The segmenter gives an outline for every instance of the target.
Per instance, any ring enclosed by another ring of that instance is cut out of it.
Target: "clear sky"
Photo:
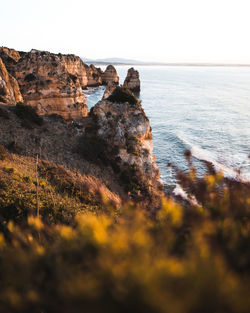
[[[250,0],[131,0],[66,0],[1,0],[0,23],[0,45],[11,47],[20,50],[27,51],[33,48],[54,52],[73,53],[83,57],[94,58],[119,57],[149,61],[178,62],[212,62],[235,63],[250,63]]]

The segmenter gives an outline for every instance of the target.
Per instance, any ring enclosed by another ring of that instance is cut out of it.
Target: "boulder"
[[[118,85],[119,83],[119,78],[117,74],[117,72],[114,66],[112,65],[108,65],[105,71],[102,75],[102,83],[105,85]]]
[[[126,89],[127,88],[133,92],[136,93],[140,92],[140,85],[139,72],[133,68],[130,68],[128,71],[126,78],[123,85]]]

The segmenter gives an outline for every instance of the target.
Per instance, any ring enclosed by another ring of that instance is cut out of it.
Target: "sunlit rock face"
[[[110,96],[98,102],[94,107],[91,113],[94,118],[97,122],[98,130],[97,135],[107,143],[107,146],[112,147],[117,154],[115,160],[117,161],[121,171],[132,170],[136,169],[137,174],[140,174],[140,179],[144,182],[148,192],[152,188],[156,189],[161,187],[161,183],[159,181],[159,170],[156,164],[154,155],[152,153],[153,148],[152,139],[152,131],[149,120],[146,115],[140,103],[136,97],[126,89],[121,87],[117,87]]]
[[[11,75],[14,75],[15,69],[15,67],[20,58],[20,56],[19,52],[13,49],[12,49],[5,47],[0,47],[0,56],[8,71]]]
[[[114,66],[112,65],[108,65],[105,71],[102,75],[102,83],[105,85],[118,85],[119,83],[119,78],[117,74],[117,72]]]
[[[133,92],[136,93],[140,92],[140,85],[139,72],[133,68],[130,68],[128,71],[125,81],[123,86],[127,88]]]
[[[86,66],[87,75],[88,79],[88,87],[94,87],[102,85],[102,77],[103,71],[99,68],[97,68],[92,64],[89,66],[85,64]]]
[[[15,78],[9,73],[8,72],[1,58],[0,59],[0,103],[4,103],[12,105],[14,105],[19,102],[22,102],[23,100],[19,87],[19,86]]]
[[[82,88],[86,87],[88,83],[87,73],[84,64],[80,58],[74,55],[53,54],[48,52],[32,50],[28,53],[20,52],[21,57],[16,64],[14,70],[14,74],[19,84],[25,103],[37,108],[39,114],[50,114],[54,113],[62,115],[66,120],[70,120],[84,116],[88,114],[85,96],[84,96]]]

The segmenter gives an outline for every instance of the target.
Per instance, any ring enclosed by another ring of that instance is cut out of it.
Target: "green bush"
[[[127,102],[132,105],[134,105],[139,104],[139,100],[134,96],[132,92],[130,92],[127,88],[121,87],[117,87],[113,92],[107,99],[107,100],[112,102],[115,103],[123,103]]]
[[[100,163],[109,164],[109,159],[110,159],[107,154],[106,145],[105,141],[100,138],[96,137],[92,137],[82,136],[79,140],[77,150],[78,152],[82,157],[90,162],[95,163]]]

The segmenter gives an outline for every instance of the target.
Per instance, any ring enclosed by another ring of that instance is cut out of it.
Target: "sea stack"
[[[124,82],[123,86],[127,88],[131,91],[135,93],[139,93],[140,91],[140,85],[139,72],[133,68],[130,68],[128,71],[127,76]]]
[[[153,153],[152,135],[150,123],[143,109],[139,100],[127,89],[123,87],[116,87],[112,94],[107,98],[100,101],[94,106],[91,115],[97,124],[97,135],[108,144],[106,145],[110,150],[110,157],[115,153],[113,160],[121,174],[122,179],[124,179],[127,185],[127,190],[137,195],[139,194],[146,196],[158,193],[162,186],[159,180],[160,173],[155,161]]]
[[[105,71],[102,75],[102,83],[105,85],[118,85],[119,83],[119,78],[117,74],[117,72],[114,66],[112,65],[108,65]]]

